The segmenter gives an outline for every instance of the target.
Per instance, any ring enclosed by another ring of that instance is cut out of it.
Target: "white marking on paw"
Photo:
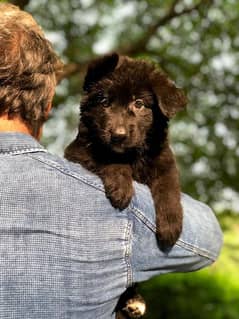
[[[137,301],[129,301],[127,305],[124,309],[126,311],[130,314],[134,315],[135,314],[138,318],[138,316],[142,316],[144,315],[146,311],[146,307],[145,303],[135,300]]]

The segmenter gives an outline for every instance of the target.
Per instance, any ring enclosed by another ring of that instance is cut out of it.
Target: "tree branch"
[[[138,54],[142,52],[147,52],[147,46],[150,40],[155,34],[159,28],[165,25],[175,18],[188,14],[194,11],[198,11],[202,7],[207,5],[211,5],[215,0],[202,0],[193,6],[188,8],[185,8],[181,11],[176,11],[176,7],[180,0],[174,0],[171,5],[167,13],[160,19],[151,25],[145,33],[143,37],[135,43],[131,44],[131,45],[124,48],[119,48],[114,50],[121,54],[128,55],[134,55]],[[69,77],[79,72],[85,72],[88,64],[91,60],[82,63],[73,63],[66,65],[63,72],[59,78],[59,81],[66,77]]]
[[[121,50],[120,49],[120,53],[128,55],[134,55],[140,52],[145,51],[148,43],[150,39],[154,36],[158,29],[159,28],[165,25],[175,18],[178,17],[182,16],[186,14],[189,14],[194,11],[197,11],[202,7],[206,5],[210,5],[212,4],[214,0],[202,0],[193,6],[189,8],[185,8],[181,11],[176,12],[176,7],[180,0],[174,0],[171,5],[171,6],[166,14],[160,19],[151,25],[146,32],[142,38],[137,42]]]
[[[87,66],[90,61],[91,60],[79,63],[69,63],[64,66],[63,72],[57,75],[57,82],[59,83],[62,79],[67,78],[75,74],[80,73],[85,73]]]

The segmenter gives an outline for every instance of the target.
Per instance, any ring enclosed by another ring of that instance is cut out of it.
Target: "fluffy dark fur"
[[[81,164],[88,169],[100,176],[104,184],[106,195],[114,207],[123,209],[128,206],[134,193],[133,180],[149,185],[155,203],[157,234],[160,245],[172,246],[179,237],[182,227],[182,210],[180,202],[180,190],[178,173],[174,157],[169,146],[168,137],[168,123],[170,118],[185,107],[187,100],[182,90],[176,87],[174,83],[153,64],[143,60],[135,60],[115,54],[111,54],[98,59],[89,65],[84,84],[85,94],[81,103],[81,116],[78,137],[66,148],[65,157],[70,160]]]
[[[168,125],[169,119],[186,105],[186,98],[182,90],[176,87],[154,64],[141,60],[134,60],[127,57],[119,57],[116,53],[96,60],[89,66],[84,85],[85,95],[81,103],[81,118],[79,126],[79,133],[75,140],[66,148],[65,157],[70,160],[79,163],[100,176],[104,183],[106,194],[115,208],[123,209],[128,206],[134,192],[132,184],[133,179],[149,186],[155,203],[156,215],[157,234],[160,241],[167,245],[173,245],[179,236],[182,228],[182,209],[180,203],[180,190],[178,174],[174,157],[168,143]]]

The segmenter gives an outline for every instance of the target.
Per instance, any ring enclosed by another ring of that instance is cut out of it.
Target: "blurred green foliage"
[[[66,64],[64,79],[59,85],[54,103],[56,107],[50,120],[46,126],[43,142],[53,152],[62,154],[64,146],[74,137],[78,119],[77,115],[83,77],[87,63],[98,54],[102,54],[114,50],[135,56],[147,57],[155,61],[181,86],[187,91],[189,98],[188,110],[178,115],[171,125],[171,137],[180,168],[183,191],[214,206],[217,210],[230,209],[239,212],[239,202],[238,198],[239,186],[237,174],[239,166],[238,162],[239,150],[238,142],[239,120],[239,67],[239,0],[129,0],[105,0],[101,1],[93,0],[14,0],[9,2],[17,4],[31,12],[41,25]]]
[[[227,214],[219,217],[224,231],[224,246],[218,261],[208,268],[195,273],[179,274],[169,274],[156,277],[141,286],[141,292],[147,301],[148,309],[145,319],[238,319],[239,313],[239,275],[238,271],[239,257],[239,218]]]

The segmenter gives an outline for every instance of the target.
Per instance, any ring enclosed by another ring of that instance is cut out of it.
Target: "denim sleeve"
[[[166,252],[161,250],[158,245],[155,232],[156,230],[154,204],[149,190],[146,186],[135,183],[135,187],[136,193],[130,206],[133,229],[132,232],[132,246],[131,257],[132,273],[131,275],[132,283],[146,280],[156,275],[172,272],[185,272],[194,271],[209,265],[214,262],[219,254],[222,244],[222,233],[219,224],[212,211],[207,205],[193,199],[187,195],[181,194],[181,200],[184,214],[183,217],[183,230],[180,237],[175,245],[171,249]]]

